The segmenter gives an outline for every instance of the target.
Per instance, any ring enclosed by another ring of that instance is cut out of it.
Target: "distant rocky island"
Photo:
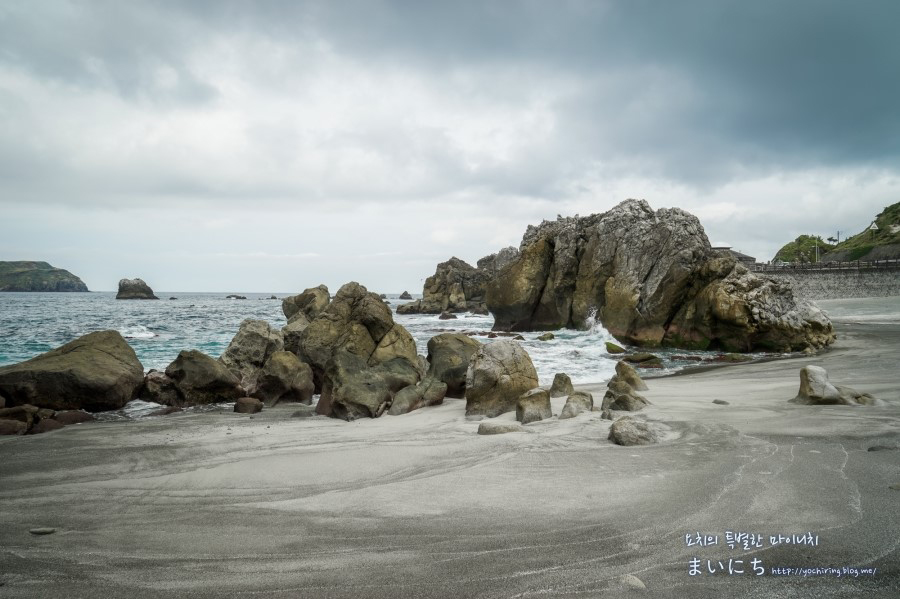
[[[133,279],[120,279],[116,299],[144,299],[155,300],[159,299],[154,293],[148,284],[139,278]]]
[[[33,261],[0,261],[0,292],[85,292],[89,291],[84,282],[78,277],[66,270],[54,267],[47,262]]]

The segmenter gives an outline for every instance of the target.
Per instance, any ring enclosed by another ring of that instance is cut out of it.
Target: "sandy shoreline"
[[[606,441],[609,425],[596,413],[528,425],[528,432],[486,437],[475,434],[478,422],[465,421],[461,399],[401,416],[354,422],[289,418],[293,408],[284,405],[257,415],[189,414],[139,421],[79,425],[37,437],[0,439],[0,597],[88,596],[450,597],[751,596],[896,597],[900,591],[900,491],[888,488],[900,481],[900,450],[868,451],[874,445],[900,446],[900,389],[896,367],[900,359],[900,324],[838,324],[835,348],[816,356],[729,366],[683,376],[648,379],[650,407],[641,414],[669,432],[663,444],[625,449]],[[832,380],[888,401],[882,408],[808,407],[786,403],[796,393],[801,365],[824,365]],[[818,547],[766,547],[749,552],[724,546],[725,530],[771,534],[812,532],[821,539]],[[875,567],[875,577],[782,577],[769,574],[771,567]],[[729,558],[744,561],[745,575],[707,574],[708,560],[727,566]],[[683,535],[698,532],[719,535],[718,547],[686,547]],[[623,574],[636,575],[647,589],[621,591]],[[40,525],[59,529],[52,536],[32,536],[27,531]],[[701,558],[703,575],[689,576],[689,561]],[[767,572],[754,577],[751,560],[760,559]],[[599,403],[602,385],[591,388]]]

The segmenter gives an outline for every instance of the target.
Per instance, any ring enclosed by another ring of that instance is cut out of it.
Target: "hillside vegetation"
[[[900,201],[886,208],[877,215],[874,222],[878,226],[878,231],[871,231],[867,228],[835,246],[834,250],[821,257],[821,261],[842,261],[896,259],[900,257]]]
[[[785,262],[791,262],[808,263],[817,261],[817,256],[819,257],[836,247],[824,241],[820,236],[804,235],[800,235],[797,239],[784,245],[775,255],[774,260]],[[818,254],[815,246],[818,245]]]
[[[56,268],[45,262],[26,261],[8,262],[0,261],[0,291],[15,292],[35,291],[40,292],[85,292],[89,290],[80,278],[63,269]]]

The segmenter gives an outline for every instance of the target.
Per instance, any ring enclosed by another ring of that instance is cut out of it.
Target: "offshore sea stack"
[[[397,312],[401,314],[432,314],[468,312],[487,314],[487,308],[485,304],[485,286],[490,279],[495,276],[498,270],[514,261],[519,251],[510,247],[480,259],[475,267],[458,258],[453,257],[437,266],[435,274],[427,278],[424,285],[422,299],[398,306]]]
[[[486,283],[486,305],[495,317],[495,331],[551,330],[563,327],[584,329],[595,316],[615,338],[640,346],[664,346],[744,352],[757,350],[786,351],[825,347],[835,339],[828,317],[812,303],[796,300],[789,285],[751,273],[729,254],[713,251],[698,218],[678,208],[652,210],[645,200],[625,200],[607,213],[563,218],[528,227],[516,258]]]
[[[146,299],[155,300],[159,299],[154,293],[148,284],[138,277],[134,279],[120,279],[118,286],[118,292],[115,299]]]

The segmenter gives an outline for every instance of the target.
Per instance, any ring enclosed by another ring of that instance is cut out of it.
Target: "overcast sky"
[[[531,2],[225,1],[0,2],[0,260],[43,259],[80,275],[92,290],[114,290],[119,278],[140,276],[161,291],[295,291],[324,282],[333,290],[351,279],[383,292],[418,291],[437,263],[454,255],[469,261],[519,242],[527,224],[562,215],[601,213],[628,197],[645,198],[654,208],[678,206],[699,216],[710,239],[768,261],[782,244],[803,233],[859,232],[884,207],[900,200],[900,3],[895,0]]]

